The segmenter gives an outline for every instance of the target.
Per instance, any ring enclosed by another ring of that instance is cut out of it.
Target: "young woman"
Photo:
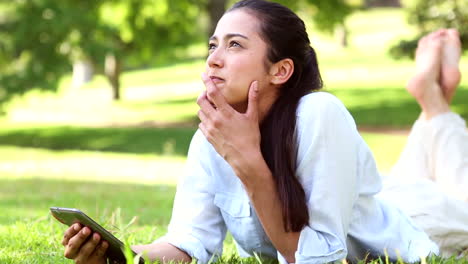
[[[198,98],[200,125],[192,140],[187,160],[187,172],[178,185],[171,221],[166,235],[151,244],[132,247],[137,252],[145,252],[150,259],[168,261],[172,260],[188,262],[195,259],[204,264],[222,253],[222,246],[227,230],[232,234],[242,256],[257,254],[278,259],[283,263],[325,263],[347,258],[351,260],[362,259],[368,254],[375,256],[387,254],[392,259],[399,257],[408,262],[418,261],[421,257],[439,253],[439,248],[395,203],[392,197],[399,194],[395,188],[391,189],[392,195],[379,194],[382,188],[381,179],[370,151],[357,131],[353,119],[340,101],[330,94],[318,91],[322,85],[315,52],[310,45],[303,21],[288,9],[278,4],[260,0],[245,0],[237,3],[221,18],[209,43],[209,54],[203,78],[207,90]],[[423,117],[432,120],[449,110],[445,106],[433,111],[432,103],[425,102],[434,96],[426,91],[439,83],[438,72],[442,64],[442,83],[450,83],[445,92],[450,98],[458,82],[447,80],[446,69],[452,69],[453,61],[448,67],[440,57],[449,57],[432,47],[431,40],[422,43],[431,42],[418,53],[417,73],[408,88],[424,109]],[[65,256],[79,263],[105,263],[105,252],[108,246],[97,234],[76,224],[66,231],[62,243],[65,247]],[[447,46],[455,40],[440,33],[436,39],[440,46]],[[457,127],[461,140],[468,142]],[[466,160],[466,155],[459,151],[460,159]],[[466,162],[463,171],[458,172],[466,176]]]

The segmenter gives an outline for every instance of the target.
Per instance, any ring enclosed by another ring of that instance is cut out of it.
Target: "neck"
[[[273,93],[263,94],[261,93],[259,94],[258,103],[259,124],[261,124],[265,118],[268,114],[272,106],[276,101],[278,97],[279,96],[277,92]],[[247,110],[248,106],[248,102],[242,102],[244,103],[234,104],[236,105],[231,105],[237,112],[241,113],[245,113]]]

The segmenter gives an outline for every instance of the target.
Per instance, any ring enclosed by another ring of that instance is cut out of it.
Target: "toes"
[[[443,30],[436,31],[429,34],[423,37],[418,41],[418,45],[417,50],[421,50],[423,51],[429,47],[437,49],[441,48],[443,43],[442,42],[444,38],[445,34],[445,30],[441,29]]]
[[[418,49],[425,47],[428,41],[426,40],[428,40],[428,36],[427,35],[423,37],[418,41]]]
[[[449,37],[453,37],[454,38],[459,39],[459,34],[458,30],[454,28],[449,28],[451,29],[447,29],[447,34]]]
[[[433,38],[439,38],[445,36],[447,33],[447,29],[443,28],[441,29],[440,29],[434,32],[433,34]]]
[[[443,47],[443,52],[444,54],[443,59],[443,63],[451,67],[458,67],[458,64],[460,59],[461,53],[461,44],[458,31],[455,29],[449,29],[448,28],[446,37],[444,38]]]
[[[451,28],[453,29],[448,29],[447,32],[446,43],[451,44],[457,48],[460,49],[461,47],[461,43],[459,33],[457,29],[455,29]]]

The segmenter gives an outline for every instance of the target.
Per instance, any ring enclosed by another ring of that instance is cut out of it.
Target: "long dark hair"
[[[281,204],[285,231],[299,232],[308,224],[309,216],[304,190],[296,175],[297,142],[296,135],[296,113],[300,98],[312,91],[321,89],[323,85],[319,70],[315,51],[311,46],[303,21],[290,9],[279,4],[262,0],[243,0],[235,4],[227,12],[240,9],[244,9],[257,17],[260,22],[260,35],[268,45],[267,57],[270,62],[274,63],[287,58],[292,59],[294,63],[294,72],[288,81],[281,87],[279,97],[273,105],[261,125],[261,151],[273,175]]]

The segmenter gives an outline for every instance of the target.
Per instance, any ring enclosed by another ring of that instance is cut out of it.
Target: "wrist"
[[[243,153],[241,156],[241,160],[240,160],[234,164],[233,168],[236,174],[242,182],[247,189],[253,189],[260,184],[261,185],[267,179],[271,178],[271,172],[260,150]]]

